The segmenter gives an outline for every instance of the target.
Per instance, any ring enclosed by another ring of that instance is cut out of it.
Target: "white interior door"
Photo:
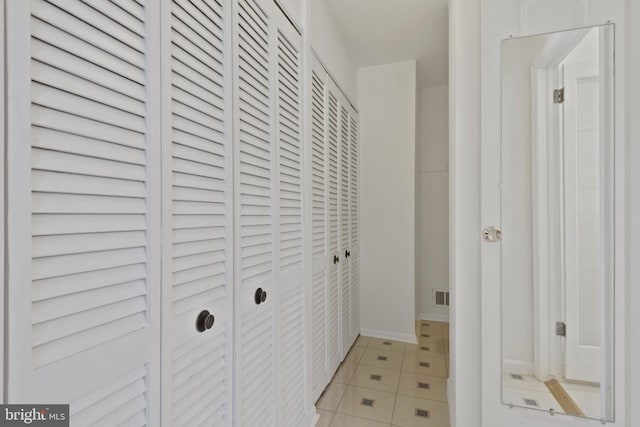
[[[597,62],[583,61],[578,62],[570,58],[564,65],[565,98],[564,107],[564,169],[565,286],[566,330],[566,359],[565,374],[568,379],[583,381],[600,382],[601,364],[601,328],[602,310],[601,285],[604,275],[601,249],[602,245],[600,205],[600,133],[599,68]]]
[[[62,0],[9,1],[7,4],[8,198],[7,402],[70,403],[72,426],[159,425],[160,283],[160,192],[159,107],[159,10],[156,2],[135,1],[117,2]]]
[[[162,16],[163,52],[168,53],[163,58],[163,202],[164,228],[163,273],[162,414],[163,426],[182,426],[205,425],[230,426],[232,422],[233,342],[233,253],[231,114],[231,12],[229,3],[210,0],[179,1],[163,2]]]

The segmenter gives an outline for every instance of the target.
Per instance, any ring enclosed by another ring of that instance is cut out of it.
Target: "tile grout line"
[[[407,353],[410,353],[408,345],[410,345],[405,343],[404,351],[402,351],[402,360],[399,370],[382,366],[362,364],[366,350],[384,351],[393,353],[393,351],[374,347],[370,347],[371,340],[364,346],[359,346],[362,350],[360,356],[354,364],[356,372],[360,366],[367,369],[376,368],[384,369],[400,373],[396,384],[395,393],[387,392],[386,391],[361,385],[354,385],[355,375],[355,371],[350,379],[348,384],[337,383],[347,388],[338,401],[335,411],[328,411],[332,413],[329,420],[329,425],[333,424],[336,419],[337,414],[344,416],[366,421],[373,421],[365,417],[338,412],[338,409],[343,402],[349,388],[358,388],[393,394],[394,399],[389,426],[393,427],[393,422],[399,396],[411,399],[418,399],[435,403],[449,405],[448,400],[442,401],[411,395],[400,394],[400,383],[403,374],[412,375],[416,376],[421,375],[429,376],[440,379],[448,377],[448,362],[449,354],[445,347],[444,352],[445,370],[445,377],[425,374],[418,372],[404,371],[403,368],[407,359]],[[421,328],[425,327],[420,322],[420,328],[417,335],[418,341],[418,347],[420,344],[420,337],[423,332]],[[439,333],[444,340],[444,328],[440,324]],[[347,358],[350,352],[357,346],[353,345],[347,354]],[[433,355],[429,355],[428,357],[439,359]],[[344,366],[344,360],[340,367]]]

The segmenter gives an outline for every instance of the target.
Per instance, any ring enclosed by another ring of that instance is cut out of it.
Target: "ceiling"
[[[448,0],[324,0],[358,67],[369,66],[401,61],[416,58],[418,66],[418,86],[429,87],[447,85],[448,79]]]

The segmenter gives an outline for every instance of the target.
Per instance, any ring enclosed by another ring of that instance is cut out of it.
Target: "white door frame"
[[[0,332],[2,337],[0,340],[0,363],[2,367],[0,370],[0,381],[3,385],[0,389],[0,402],[5,404],[4,395],[4,390],[5,370],[4,366],[5,336],[4,296],[6,291],[7,283],[4,279],[5,275],[5,268],[6,256],[4,248],[5,246],[5,204],[4,202],[6,194],[5,181],[5,152],[8,140],[4,137],[3,148],[0,152],[0,188],[2,188],[2,197],[0,197],[0,221],[3,225],[0,228],[0,240],[2,243],[0,246],[0,275],[3,279],[3,287],[0,293]],[[2,101],[0,104],[0,135],[5,135],[5,106],[6,102],[5,81],[5,0],[0,0],[0,98]]]
[[[534,376],[541,381],[545,381],[551,376],[560,374],[562,356],[560,352],[561,344],[553,332],[555,320],[560,322],[563,318],[563,294],[560,290],[561,274],[564,264],[562,250],[558,250],[557,237],[562,235],[562,223],[560,216],[548,215],[549,211],[560,212],[562,208],[560,201],[562,196],[562,187],[553,184],[561,181],[562,177],[549,178],[549,173],[559,171],[557,162],[563,151],[557,150],[553,155],[551,150],[557,149],[561,141],[558,131],[562,125],[562,117],[553,107],[550,100],[553,88],[558,88],[559,75],[557,66],[531,68],[532,81],[532,188],[533,253],[534,353]]]
[[[563,338],[555,336],[553,320],[565,320],[564,292],[552,293],[562,279],[564,268],[563,250],[554,249],[551,239],[564,233],[562,221],[553,221],[547,214],[549,208],[556,212],[562,211],[562,186],[549,185],[548,170],[558,170],[563,154],[561,149],[555,157],[550,155],[550,150],[561,145],[562,114],[555,113],[549,100],[551,91],[562,86],[558,66],[582,39],[582,35],[571,39],[556,38],[545,49],[532,68],[532,138],[533,206],[538,207],[533,211],[534,299],[534,375],[542,381],[551,376],[564,376],[564,345]],[[603,328],[601,333],[603,346],[601,361],[604,375],[601,387],[603,391],[603,407],[610,411],[613,407],[613,373],[614,349],[613,334],[607,332],[613,330],[613,318],[608,318],[602,310]],[[603,193],[607,199],[602,204],[603,223],[613,225],[615,215],[609,207],[614,206],[613,193],[613,177],[601,173],[601,185],[608,190]],[[601,57],[606,57],[607,61],[600,61],[601,87],[610,87],[613,79],[613,70],[606,66],[610,54],[602,48],[611,45],[612,33],[607,32],[600,35]],[[603,242],[603,256],[607,257],[603,279],[613,284],[613,253],[614,241],[606,238]],[[611,118],[612,110],[603,108],[601,136],[603,140],[614,141],[614,129]],[[606,144],[601,149],[602,162],[611,167],[613,163],[613,148]],[[611,307],[613,303],[612,291],[603,290],[602,298],[606,307]],[[615,233],[611,225],[603,233],[612,237]],[[614,105],[613,92],[608,99],[601,101]]]
[[[560,64],[591,29],[587,28],[579,33],[565,33],[555,34],[531,67],[531,95],[532,187],[533,252],[534,376],[541,381],[546,381],[550,376],[563,376],[563,338],[555,335],[555,321],[564,321],[564,293],[561,286],[564,268],[564,250],[560,236],[564,234],[562,215],[549,215],[549,211],[561,213],[563,208],[561,201],[563,197],[562,187],[554,184],[562,181],[562,175],[549,179],[549,171],[559,172],[562,159],[561,140],[562,116],[554,106],[552,99],[553,90],[561,87]]]

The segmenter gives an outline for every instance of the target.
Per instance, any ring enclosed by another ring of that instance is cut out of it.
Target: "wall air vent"
[[[434,290],[433,293],[434,302],[436,306],[449,306],[449,293],[448,291],[440,290]]]

